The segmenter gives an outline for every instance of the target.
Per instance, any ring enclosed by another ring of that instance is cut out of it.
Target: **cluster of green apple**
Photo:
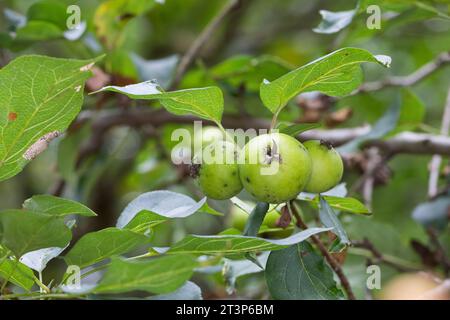
[[[211,199],[223,200],[231,198],[240,192],[243,188],[254,197],[257,201],[278,204],[294,199],[302,191],[317,193],[325,192],[339,183],[343,174],[343,163],[339,154],[332,146],[325,142],[316,140],[312,140],[302,143],[290,136],[282,133],[269,133],[254,137],[240,150],[236,144],[230,141],[215,138],[202,149],[202,157],[208,156],[228,160],[219,162],[201,162],[193,167],[193,172],[203,193]]]

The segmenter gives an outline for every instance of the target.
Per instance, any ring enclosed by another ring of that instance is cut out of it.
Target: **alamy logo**
[[[371,15],[368,17],[366,22],[367,28],[371,30],[376,29],[378,30],[381,29],[381,8],[377,5],[371,5],[367,7],[366,12]]]
[[[69,7],[68,5],[66,12],[69,16],[66,21],[66,25],[69,30],[77,29],[80,25],[81,19],[81,10],[79,6],[77,5],[70,5]]]
[[[273,175],[277,173],[279,169],[281,149],[283,148],[279,140],[278,130],[272,130],[270,135],[267,129],[262,129],[258,130],[252,129],[245,130],[239,129],[228,129],[217,135],[205,145],[204,140],[203,126],[201,121],[195,121],[193,132],[187,129],[179,128],[173,131],[171,135],[171,141],[179,142],[172,148],[171,155],[171,159],[173,163],[177,165],[184,164],[194,165],[203,164],[261,164],[261,175]],[[260,137],[266,135],[264,139],[254,140],[256,145],[252,146],[245,152],[242,151],[246,143],[258,136]]]
[[[69,265],[66,271],[67,277],[65,284],[66,287],[72,290],[77,290],[81,288],[81,271],[79,266],[75,265]]]
[[[369,275],[366,281],[366,285],[367,289],[371,290],[376,289],[381,289],[381,270],[379,266],[377,265],[371,265],[367,267],[366,272]]]

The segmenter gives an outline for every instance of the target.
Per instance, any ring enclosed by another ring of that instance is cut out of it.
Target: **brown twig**
[[[163,109],[154,110],[147,108],[137,108],[133,109],[120,111],[116,110],[111,111],[107,110],[99,112],[86,111],[81,113],[78,120],[82,122],[92,119],[93,123],[92,125],[95,132],[94,138],[113,127],[123,125],[127,126],[140,127],[146,125],[151,125],[154,127],[159,127],[169,123],[181,124],[190,123],[199,119],[193,116],[179,116],[171,114]],[[375,140],[365,143],[363,147],[368,147],[373,146],[377,147],[385,153],[394,155],[398,153],[415,154],[433,154],[450,155],[450,137],[429,134],[409,132],[403,132],[385,140]],[[316,129],[307,131],[299,135],[300,141],[311,140],[324,140],[330,142],[336,147],[365,134],[371,130],[370,126],[363,126],[361,127],[325,130]],[[269,120],[249,117],[224,115],[222,123],[225,128],[240,128],[244,130],[251,129],[265,129],[269,128],[270,124]],[[208,121],[204,121],[204,125],[212,123]],[[77,126],[77,122],[73,125]]]
[[[321,253],[327,261],[340,280],[341,284],[343,288],[346,293],[349,300],[355,300],[356,298],[350,285],[350,284],[341,267],[334,257],[331,256],[326,247],[323,243],[318,236],[312,234],[311,239],[318,248]],[[292,200],[289,204],[289,207],[292,213],[296,220],[296,224],[299,228],[305,230],[309,227],[304,223]]]
[[[435,154],[432,158],[429,165],[430,174],[429,178],[428,191],[428,197],[431,198],[435,197],[438,192],[439,172],[442,160],[442,155]],[[449,88],[443,114],[441,129],[441,135],[448,136],[450,127],[450,90]]]
[[[403,265],[400,265],[392,261],[386,259],[383,255],[373,244],[369,239],[365,238],[361,241],[352,241],[352,246],[356,248],[359,248],[364,249],[370,252],[375,260],[376,263],[383,263],[392,267],[401,272],[416,271],[417,271],[417,269],[408,267]]]
[[[198,55],[200,51],[205,44],[211,37],[217,29],[225,19],[234,9],[238,8],[241,0],[230,0],[204,29],[201,33],[195,40],[181,59],[179,64],[176,70],[173,82],[171,88],[173,89],[177,87],[188,68]]]
[[[423,80],[439,69],[445,65],[450,64],[450,51],[441,53],[433,60],[424,65],[412,73],[406,76],[398,76],[390,77],[381,81],[369,82],[362,84],[353,94],[364,92],[369,92],[378,91],[383,89],[387,87],[408,87],[413,85]]]

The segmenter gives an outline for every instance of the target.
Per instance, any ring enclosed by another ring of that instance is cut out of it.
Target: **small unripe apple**
[[[236,206],[232,206],[230,213],[229,220],[228,220],[231,227],[241,231],[243,231],[245,227],[247,221],[249,217],[249,214],[240,208]],[[266,213],[265,217],[262,223],[261,230],[265,230],[262,228],[265,227],[272,229],[281,228],[277,226],[277,222],[280,217],[280,215],[275,209]],[[291,235],[293,231],[293,226],[289,226],[285,229],[281,229],[277,231],[266,232],[263,234],[269,238],[283,238],[287,237]]]
[[[205,147],[202,151],[202,155],[196,155],[194,158],[194,163],[191,167],[191,175],[197,179],[200,188],[205,195],[210,198],[220,200],[228,199],[239,193],[242,189],[242,184],[239,177],[239,173],[237,161],[237,154],[236,146],[232,143],[225,141],[217,141]],[[203,160],[199,161],[200,157]]]
[[[224,140],[224,135],[220,129],[216,127],[212,126],[205,126],[207,127],[203,127],[201,131],[201,135],[199,134],[195,135],[194,140],[194,146],[199,145],[203,147],[205,147],[212,143],[217,141]]]
[[[259,135],[248,142],[240,154],[239,171],[241,180],[244,187],[253,197],[262,202],[273,203],[281,203],[293,199],[302,191],[310,177],[311,171],[311,160],[304,146],[296,139],[288,135],[280,133]]]
[[[305,141],[304,144],[305,148],[307,149],[312,163],[312,169],[311,176],[305,188],[305,191],[313,193],[319,193],[327,191],[337,185],[341,180],[343,173],[343,162],[338,152],[329,144],[325,142],[316,140]]]
[[[386,300],[450,300],[450,290],[442,282],[436,281],[433,275],[422,273],[406,273],[395,277],[382,287],[382,291],[380,293],[380,298]]]

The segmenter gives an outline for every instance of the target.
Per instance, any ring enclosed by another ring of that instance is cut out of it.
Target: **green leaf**
[[[337,235],[340,240],[342,244],[350,245],[350,241],[345,231],[336,214],[325,199],[321,196],[319,196],[320,201],[320,205],[319,216],[321,221],[325,227],[332,228],[331,232]]]
[[[246,236],[256,237],[262,224],[267,212],[269,208],[269,204],[264,202],[258,202],[250,214],[248,219],[247,220],[244,228],[243,235]]]
[[[223,95],[221,90],[217,87],[211,87],[188,89],[168,92],[164,92],[160,86],[153,81],[147,81],[136,84],[128,85],[123,87],[115,86],[108,86],[103,88],[96,92],[111,91],[123,94],[133,99],[154,100],[159,100],[162,105],[170,112],[177,115],[182,115],[191,114],[199,117],[205,119],[220,123],[222,116],[224,105]]]
[[[367,215],[371,215],[370,210],[366,207],[358,200],[354,198],[348,197],[344,197],[323,195],[323,197],[329,205],[331,207],[335,209],[352,213]],[[319,196],[315,195],[311,197],[300,194],[298,198],[300,200],[310,202],[316,206],[318,206],[319,202]]]
[[[280,58],[268,55],[263,55],[258,57],[254,57],[249,55],[235,55],[218,64],[209,70],[207,70],[207,75],[211,76],[214,80],[225,82],[237,88],[243,85],[245,86],[246,91],[258,91],[261,83],[263,79],[275,79],[292,70],[292,66],[288,63]]]
[[[450,16],[440,11],[433,6],[419,1],[400,0],[394,1],[385,0],[371,1],[361,0],[363,1],[358,1],[356,8],[352,10],[335,12],[324,10],[320,10],[319,12],[322,17],[322,20],[317,28],[312,30],[317,33],[328,34],[339,32],[346,27],[354,20],[357,15],[366,14],[367,7],[370,5],[376,5],[380,7],[382,12],[392,11],[396,11],[399,13],[387,18],[383,18],[383,30],[393,26],[399,26],[402,24],[416,21],[425,20],[435,17],[446,19],[450,19]]]
[[[64,219],[56,216],[25,210],[5,210],[0,212],[0,243],[12,251],[18,258],[27,252],[33,251],[39,249],[51,247],[65,247],[69,242],[71,238],[71,232],[64,222]]]
[[[217,216],[224,216],[224,214],[218,211],[213,208],[205,201],[201,208],[200,206],[199,212],[200,212]]]
[[[312,235],[322,232],[332,230],[329,228],[310,228],[310,229],[297,233],[287,238],[277,240],[273,240],[261,238],[238,235],[223,235],[209,236],[189,235],[180,241],[174,244],[167,252],[167,254],[189,253],[192,254],[244,254],[246,253],[281,249],[305,240]]]
[[[370,215],[371,214],[370,210],[366,207],[358,200],[354,198],[348,197],[343,198],[339,197],[329,196],[323,196],[323,197],[329,205],[333,208],[344,211],[354,213],[366,215]],[[315,201],[318,202],[318,198],[315,198]]]
[[[43,21],[30,21],[23,27],[17,30],[16,37],[14,38],[14,42],[19,43],[57,39],[62,37],[63,33],[61,29],[60,29],[55,25],[51,23]]]
[[[206,197],[197,202],[191,198],[183,194],[165,190],[158,190],[142,194],[129,203],[119,216],[116,226],[119,228],[123,228],[139,213],[144,210],[168,218],[185,218],[197,212],[205,212],[217,215],[216,211],[206,206]],[[151,222],[155,217],[147,214]],[[136,227],[135,222],[133,227]]]
[[[53,0],[41,0],[31,5],[27,11],[27,21],[42,21],[53,24],[57,27],[62,31],[66,29],[66,23],[68,16],[66,12],[66,7],[61,1]]]
[[[30,290],[34,283],[34,274],[32,270],[25,265],[16,260],[16,258],[8,257],[7,251],[2,247],[0,245],[0,277],[17,285],[28,291]]]
[[[278,126],[279,133],[283,133],[294,137],[298,135],[303,132],[320,127],[321,125],[318,123],[303,123],[299,124],[289,125],[282,124]]]
[[[53,0],[43,0],[35,3],[30,6],[25,17],[21,21],[20,26],[19,24],[13,39],[14,45],[21,45],[26,47],[36,41],[50,40],[55,39],[62,38],[66,29],[66,22],[68,15],[66,12],[66,6],[59,1]]]
[[[96,293],[116,293],[140,290],[158,294],[168,293],[173,291],[182,286],[192,275],[195,267],[197,267],[197,262],[193,257],[186,255],[180,255],[178,256],[166,256],[153,259],[149,261],[127,261],[120,259],[114,259],[105,274],[99,285],[94,291]]]
[[[67,215],[76,214],[84,216],[96,216],[96,214],[90,209],[84,205],[78,202],[68,199],[66,199],[50,195],[36,195],[31,198],[27,199],[23,204],[23,208],[30,210],[35,211],[41,212],[53,215],[63,216]]]
[[[67,246],[65,247],[53,247],[40,249],[33,251],[28,252],[20,257],[19,261],[28,267],[41,273],[47,266],[48,262],[60,255],[64,251]]]
[[[49,142],[68,126],[80,111],[83,100],[83,90],[84,84],[91,74],[89,70],[95,60],[79,60],[63,59],[32,55],[19,57],[0,70],[0,181],[18,174],[27,163],[45,149]]]
[[[88,233],[81,238],[65,256],[65,260],[68,265],[77,265],[82,268],[101,261],[112,256],[123,254],[132,250],[138,246],[148,243],[148,238],[140,234],[124,229],[119,229],[111,227],[99,231]]]
[[[264,80],[260,87],[260,96],[265,106],[274,114],[278,114],[283,107],[287,104],[290,99],[303,92],[312,91],[318,91],[331,96],[343,96],[349,94],[361,84],[362,80],[362,72],[359,64],[366,62],[373,62],[378,63],[384,66],[389,66],[391,59],[386,56],[375,56],[363,49],[355,48],[342,48],[290,72],[279,78],[271,82]]]
[[[125,225],[123,229],[128,229],[134,232],[141,233],[145,234],[146,233],[156,226],[167,221],[168,218],[157,214],[153,212],[145,210],[142,210],[132,218],[132,220]]]
[[[355,16],[358,12],[359,6],[354,9],[345,11],[334,12],[326,10],[320,10],[319,12],[322,18],[322,20],[318,26],[312,30],[317,33],[328,34],[339,32],[350,24]]]
[[[122,33],[125,27],[130,21],[133,18],[144,13],[153,8],[158,1],[154,0],[148,0],[144,1],[140,0],[109,0],[101,3],[96,9],[94,19],[96,33],[98,38],[102,40],[106,45],[106,47],[111,49],[118,46],[124,35]]]
[[[332,300],[344,298],[342,292],[337,286],[333,278],[333,273],[331,269],[325,262],[323,258],[317,254],[309,243],[304,242],[285,249],[271,252],[267,261],[265,274],[268,287],[271,294],[274,299],[287,300]]]

